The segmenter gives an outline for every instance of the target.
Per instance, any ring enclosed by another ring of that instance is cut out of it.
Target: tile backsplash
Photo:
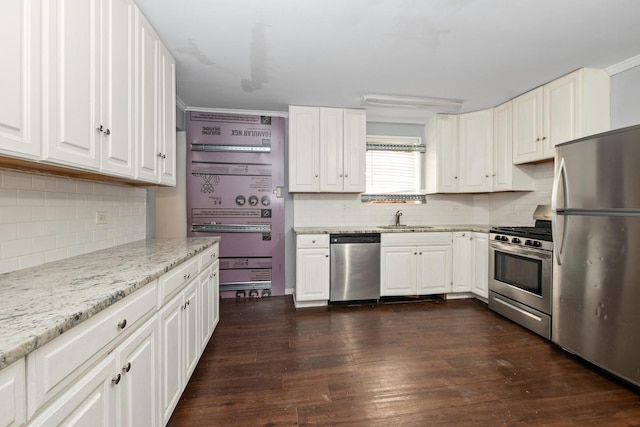
[[[392,224],[395,218],[395,212],[399,209],[403,210],[402,223],[414,225],[441,225],[480,224],[503,225],[533,225],[532,214],[538,204],[550,204],[553,175],[553,161],[535,165],[534,172],[536,190],[531,192],[509,192],[473,195],[469,194],[433,195],[427,196],[427,203],[422,205],[400,204],[362,204],[358,194],[344,194],[302,193],[294,195],[294,227],[372,225],[383,225]]]
[[[123,185],[20,172],[0,168],[0,274],[90,252],[146,238],[146,189]],[[106,212],[107,224],[96,224],[96,211]]]

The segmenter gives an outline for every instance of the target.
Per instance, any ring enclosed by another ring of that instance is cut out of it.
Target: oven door
[[[489,290],[502,295],[546,314],[551,315],[552,255],[551,251],[541,250],[516,246],[506,243],[490,241]]]

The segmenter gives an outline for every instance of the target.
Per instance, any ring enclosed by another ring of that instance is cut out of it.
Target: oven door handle
[[[564,228],[560,232],[558,222],[558,211],[561,211],[567,208],[567,205],[558,207],[558,194],[560,186],[562,183],[565,205],[568,198],[568,185],[566,165],[562,157],[554,180],[552,191],[552,224],[553,246],[553,250],[555,257],[558,266],[562,265],[562,252],[564,240]]]
[[[549,251],[533,249],[526,249],[521,246],[515,246],[505,243],[491,242],[490,247],[491,249],[512,254],[516,254],[522,256],[527,256],[534,259],[542,261],[549,260],[551,256]]]

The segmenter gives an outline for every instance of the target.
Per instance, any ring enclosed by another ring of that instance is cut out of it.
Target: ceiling
[[[286,111],[289,104],[361,108],[362,96],[370,94],[420,96],[464,100],[462,112],[492,107],[580,67],[606,68],[640,54],[640,1],[633,0],[216,0],[135,0],[177,61],[177,96],[187,107],[279,111]],[[431,113],[406,109],[368,109],[368,121],[422,123]]]

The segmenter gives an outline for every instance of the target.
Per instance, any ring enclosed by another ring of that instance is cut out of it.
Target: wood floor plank
[[[222,300],[220,321],[169,423],[173,426],[402,426],[489,426],[502,425],[525,426],[640,426],[640,391],[618,381],[563,351],[553,344],[488,310],[485,304],[476,300],[442,300],[402,303],[372,304],[354,307],[336,306],[296,310],[290,296],[259,299]]]

